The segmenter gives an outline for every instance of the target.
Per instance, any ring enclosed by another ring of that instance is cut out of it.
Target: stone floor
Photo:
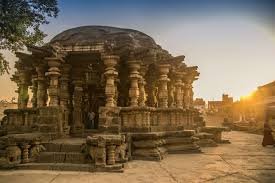
[[[0,171],[0,183],[59,183],[78,183],[82,182],[86,183],[103,182],[110,182],[114,183],[119,182],[143,182],[147,183],[152,182],[161,182],[165,183],[174,182],[222,182],[220,183],[234,182],[239,183],[244,182],[251,183],[258,182],[267,183],[275,182],[275,147],[269,147],[263,148],[261,145],[262,136],[258,135],[250,134],[242,132],[237,132],[233,131],[224,133],[224,139],[230,139],[231,144],[225,144],[215,147],[203,148],[204,153],[200,154],[167,155],[169,156],[161,162],[135,161],[129,162],[124,173],[96,173],[74,172],[40,171]]]

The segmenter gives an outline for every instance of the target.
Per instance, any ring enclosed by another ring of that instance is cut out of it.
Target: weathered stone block
[[[139,141],[135,141],[133,142],[133,146],[136,148],[155,148],[160,146],[164,144],[164,141],[162,140],[143,140]]]

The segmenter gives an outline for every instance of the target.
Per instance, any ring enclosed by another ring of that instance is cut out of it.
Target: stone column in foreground
[[[46,79],[45,74],[46,70],[44,65],[38,65],[34,68],[36,68],[37,76],[37,107],[42,107],[47,105],[47,90]]]
[[[170,66],[169,64],[160,64],[159,66],[159,70],[160,76],[159,81],[158,98],[158,102],[159,106],[157,107],[167,108],[168,106],[168,92],[167,83],[171,80],[168,77],[169,70]]]
[[[63,128],[65,132],[65,134],[69,134],[69,132],[70,128],[68,122],[69,124],[69,115],[70,111],[69,107],[70,93],[69,89],[70,75],[71,65],[67,64],[63,64],[62,66],[60,82],[60,106],[62,106],[64,110],[64,121]]]
[[[138,106],[139,91],[139,89],[138,82],[140,78],[139,71],[138,71],[140,68],[140,61],[134,60],[128,62],[130,71],[130,77],[129,75],[130,81],[130,90],[129,88],[130,105],[131,107]]]
[[[117,102],[113,101],[115,100],[116,88],[115,81],[118,75],[118,73],[116,70],[115,66],[116,66],[119,59],[119,57],[114,55],[106,55],[102,57],[105,67],[106,65],[104,76],[105,74],[106,80],[105,92],[106,98],[106,102],[105,106],[108,107],[115,107]]]
[[[29,71],[25,68],[21,70],[20,69],[18,73],[19,75],[19,80],[18,101],[18,108],[20,109],[27,108],[28,102],[29,101],[28,88],[30,80],[31,80],[29,76]]]
[[[74,87],[73,98],[73,126],[72,133],[77,134],[83,133],[82,132],[83,128],[83,116],[82,112],[83,96],[83,81],[80,79],[75,79],[73,82]]]
[[[61,60],[57,58],[51,57],[50,58],[46,58],[46,59],[48,63],[49,69],[47,73],[46,72],[46,76],[48,76],[50,80],[49,91],[48,89],[50,101],[49,102],[49,106],[59,106],[59,78],[61,74],[60,75],[60,70],[59,68],[61,64]]]

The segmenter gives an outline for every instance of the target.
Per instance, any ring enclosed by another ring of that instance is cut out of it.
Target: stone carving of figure
[[[106,141],[103,137],[99,136],[97,140],[98,140],[98,145],[95,151],[96,151],[95,154],[95,164],[98,166],[105,166],[106,164]]]
[[[31,159],[35,159],[41,154],[39,153],[46,150],[46,148],[45,147],[37,142],[36,142],[34,146],[32,148],[31,146],[30,153],[30,157]]]
[[[15,144],[13,144],[9,146],[6,149],[6,157],[9,163],[12,164],[17,164],[21,162],[21,157],[22,153],[20,148]]]
[[[126,161],[127,159],[126,155],[127,147],[126,139],[124,135],[122,137],[122,141],[121,145],[117,146],[115,150],[115,155],[116,153],[115,158],[116,162],[122,161]]]

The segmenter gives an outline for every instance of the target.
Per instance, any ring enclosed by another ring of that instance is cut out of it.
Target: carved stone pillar
[[[130,71],[130,77],[129,75],[130,81],[130,87],[129,92],[130,102],[130,106],[138,106],[139,91],[139,89],[138,82],[140,78],[139,71],[138,71],[140,68],[140,61],[133,60],[128,62]]]
[[[175,97],[176,107],[181,108],[183,107],[183,94],[182,89],[183,85],[182,80],[182,75],[183,77],[182,73],[178,72],[179,73],[176,73],[175,90]]]
[[[19,93],[18,100],[18,108],[20,109],[27,108],[28,103],[29,99],[28,91],[28,87],[30,79],[28,70],[26,69],[21,69],[23,70],[19,70],[18,75],[19,73],[19,84],[18,95]]]
[[[37,75],[33,75],[32,78],[32,86],[31,87],[33,95],[31,101],[32,103],[32,107],[35,108],[37,107]]]
[[[83,116],[82,112],[83,94],[83,85],[82,87],[83,81],[79,79],[80,80],[74,80],[73,82],[74,86],[73,99],[73,130],[72,128],[73,133],[81,133],[83,128]]]
[[[115,68],[116,65],[119,59],[119,57],[118,56],[110,55],[106,55],[101,58],[104,60],[104,65],[106,66],[104,76],[105,74],[106,80],[105,92],[106,98],[106,102],[105,106],[108,107],[114,107],[117,102],[114,102],[114,98],[116,93],[116,88],[115,81],[118,75],[118,73]]]
[[[49,106],[59,106],[59,78],[61,74],[60,75],[60,70],[59,68],[61,64],[61,60],[57,58],[46,58],[46,59],[48,63],[49,69],[47,73],[46,72],[46,76],[48,76],[50,80],[49,90],[48,91],[50,99],[49,104]]]
[[[168,91],[167,84],[170,80],[167,75],[169,72],[170,65],[168,64],[162,64],[160,65],[159,66],[159,70],[160,76],[159,81],[158,98],[158,102],[159,106],[157,107],[164,107],[164,108],[168,107]]]
[[[190,108],[191,106],[191,101],[192,99],[191,97],[192,93],[191,95],[192,89],[192,81],[188,80],[187,79],[184,85],[184,105],[186,108]]]
[[[95,156],[95,166],[98,167],[105,167],[106,165],[106,139],[102,138],[104,137],[99,136],[98,139]]]
[[[68,108],[69,104],[70,93],[69,90],[70,73],[71,67],[69,64],[63,64],[62,67],[61,72],[61,76],[59,80],[60,80],[60,106],[65,107],[63,108]]]
[[[118,83],[121,81],[117,78],[116,78],[114,83],[115,87],[115,91],[114,100],[114,106],[117,106],[118,98],[119,94],[118,91],[118,87],[117,89],[118,85]]]
[[[169,107],[175,107],[175,89],[174,82],[170,82],[168,86],[168,103]]]
[[[110,165],[114,165],[115,163],[115,150],[116,146],[114,145],[108,145],[107,148],[107,164]]]
[[[30,145],[26,144],[23,144],[22,147],[22,163],[28,163],[30,161],[29,158],[29,151]]]
[[[146,82],[144,78],[146,73],[147,69],[145,65],[142,65],[140,69],[140,73],[141,77],[140,77],[139,81],[138,85],[139,83],[139,106],[145,106],[145,103],[147,99],[147,95],[145,91],[145,88]]]
[[[63,127],[65,131],[66,134],[68,134],[70,129],[69,128],[69,104],[70,94],[69,89],[70,75],[71,65],[67,64],[63,64],[62,66],[60,82],[60,106],[62,106],[64,110],[64,122]]]
[[[39,66],[36,66],[37,78],[37,107],[42,107],[47,105],[47,89],[45,73],[46,71],[45,66],[41,65],[37,65]]]

